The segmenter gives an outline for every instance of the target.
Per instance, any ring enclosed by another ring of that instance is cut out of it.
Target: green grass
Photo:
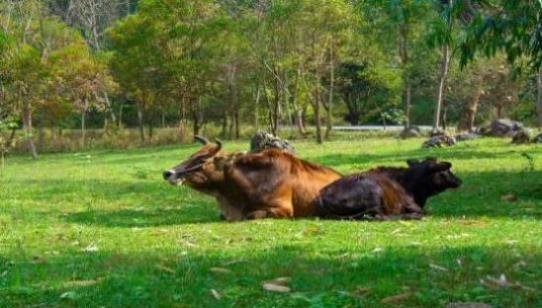
[[[378,165],[403,165],[406,158],[420,158],[430,155],[452,161],[456,172],[464,181],[464,186],[431,199],[428,206],[429,216],[422,221],[370,222],[303,220],[265,220],[231,223],[219,221],[217,206],[213,200],[185,187],[172,187],[161,179],[161,171],[185,158],[196,149],[197,145],[74,154],[45,155],[37,162],[19,156],[11,159],[0,177],[0,306],[86,306],[90,307],[143,306],[247,306],[270,307],[299,306],[378,306],[384,298],[400,294],[406,295],[389,305],[422,306],[442,306],[451,302],[481,302],[500,307],[542,307],[542,148],[535,146],[511,146],[508,140],[488,139],[463,143],[452,149],[421,150],[421,140],[401,141],[389,138],[357,140],[332,141],[319,147],[311,142],[295,142],[302,157],[333,167],[344,173],[359,171]],[[265,291],[261,282],[288,276],[291,292],[281,293]],[[225,144],[228,150],[247,148],[248,141]],[[504,274],[507,281],[500,285],[487,276],[498,279]],[[515,194],[517,201],[501,200],[506,194]],[[526,152],[533,158],[531,162],[521,154]],[[218,292],[220,299],[215,298],[211,290]]]

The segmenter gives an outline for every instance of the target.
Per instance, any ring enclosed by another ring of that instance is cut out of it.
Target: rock
[[[422,147],[425,148],[440,147],[438,148],[445,146],[453,146],[457,143],[454,137],[445,135],[439,135],[441,136],[436,136],[432,137],[423,143]]]
[[[525,144],[530,143],[531,140],[529,131],[525,129],[522,129],[518,131],[513,135],[512,142],[514,144]]]
[[[446,136],[446,132],[442,129],[438,128],[433,128],[430,132],[430,134],[429,132],[430,137],[441,136]]]
[[[481,135],[474,133],[463,133],[455,136],[455,138],[457,142],[471,140],[477,139],[481,137]]]
[[[297,154],[295,148],[286,140],[281,139],[272,135],[272,134],[265,132],[258,132],[251,138],[250,145],[250,152],[258,152],[270,148],[275,148],[284,150],[289,152],[293,154]]]
[[[542,143],[542,134],[539,134],[533,138],[532,141],[534,143]]]
[[[500,137],[512,137],[519,131],[523,129],[523,124],[519,122],[508,119],[498,119],[493,121],[490,125],[479,128],[479,133],[483,135],[489,136]]]
[[[416,126],[409,126],[411,127],[407,127],[402,130],[399,136],[401,139],[405,139],[419,137],[421,136],[421,130]]]

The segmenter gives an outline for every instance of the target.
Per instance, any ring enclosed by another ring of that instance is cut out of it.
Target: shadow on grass
[[[447,191],[429,200],[427,207],[428,215],[441,218],[501,217],[542,219],[542,193],[541,172],[519,172],[515,173],[505,172],[460,173],[464,183],[460,189]],[[193,192],[197,197],[193,199],[186,194],[179,194],[175,195],[171,192],[159,190],[154,191],[141,188],[135,195],[135,199],[145,198],[146,206],[138,209],[138,202],[132,203],[130,208],[118,210],[107,209],[103,210],[97,208],[86,211],[66,214],[65,218],[68,222],[93,225],[101,225],[109,227],[146,227],[168,225],[219,222],[219,212],[215,200],[207,197],[200,196],[198,192]],[[103,186],[104,191],[97,194],[105,196],[105,200],[119,198],[122,194],[123,186],[110,183]],[[510,200],[504,196],[512,196]]]
[[[459,175],[464,181],[462,187],[456,190],[450,190],[430,199],[428,203],[428,211],[430,215],[440,217],[504,217],[521,218],[530,217],[542,220],[542,171],[508,172],[495,172],[463,172]]]
[[[12,260],[6,256],[0,256],[0,271],[5,273],[0,279],[0,297],[4,305],[13,307],[34,305],[51,306],[130,306],[147,307],[179,305],[193,307],[230,306],[248,307],[295,306],[379,306],[383,298],[404,293],[405,297],[389,304],[412,306],[442,306],[451,302],[482,302],[499,307],[536,307],[542,305],[542,269],[539,265],[542,261],[540,252],[522,248],[471,246],[456,248],[440,248],[405,246],[385,247],[377,251],[370,247],[353,246],[333,248],[323,243],[320,247],[298,245],[280,246],[257,250],[248,248],[240,253],[227,248],[204,252],[193,250],[183,252],[179,249],[158,250],[148,254],[142,253],[133,254],[110,252],[85,253],[68,251],[58,256],[34,258]],[[287,284],[293,292],[278,293],[263,290],[262,282],[285,276],[291,279]],[[508,286],[499,287],[494,281],[484,285],[479,281],[489,276],[498,278],[503,273],[506,277]]]
[[[385,154],[372,154],[368,153],[350,154],[332,154],[313,157],[312,160],[327,166],[335,168],[345,165],[367,165],[371,168],[381,165],[384,163],[394,162],[400,164],[404,164],[409,158],[422,159],[428,157],[436,157],[442,160],[448,160],[452,162],[456,160],[464,160],[493,159],[500,158],[512,155],[519,155],[524,152],[532,152],[536,149],[531,149],[528,151],[512,150],[504,152],[498,152],[482,151],[471,148],[452,149],[444,148],[438,149],[420,149],[389,153]]]
[[[138,227],[152,227],[184,224],[207,223],[216,222],[220,221],[218,209],[201,205],[175,209],[154,209],[156,210],[142,209],[136,210],[132,209],[128,209],[113,211],[103,211],[93,210],[75,213],[67,215],[65,219],[69,222],[74,223],[93,225],[99,225],[109,227],[125,227],[129,228]]]

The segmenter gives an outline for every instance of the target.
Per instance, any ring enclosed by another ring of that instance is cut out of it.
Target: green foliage
[[[534,70],[538,70],[542,65],[542,29],[540,21],[540,17],[542,13],[542,3],[537,0],[527,0],[523,1],[481,1],[481,8],[472,23],[466,42],[461,46],[462,56],[462,65],[465,65],[474,59],[476,54],[480,52],[487,56],[493,56],[500,51],[505,51],[508,56],[508,60],[512,62],[519,60],[523,57],[527,57],[531,66]]]

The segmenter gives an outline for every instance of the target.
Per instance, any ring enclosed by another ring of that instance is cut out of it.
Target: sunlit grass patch
[[[542,148],[535,146],[512,146],[505,140],[487,139],[461,143],[455,148],[421,150],[421,140],[401,141],[390,137],[326,142],[322,147],[309,141],[295,141],[301,156],[348,173],[380,165],[404,165],[405,159],[435,156],[452,162],[454,171],[464,180],[464,186],[431,199],[428,205],[429,216],[422,221],[366,222],[303,220],[268,220],[233,223],[221,222],[215,201],[185,187],[172,187],[161,179],[161,172],[195,151],[196,145],[172,146],[160,148],[46,155],[38,162],[20,156],[9,159],[0,179],[0,306],[56,305],[77,306],[274,306],[297,305],[333,306],[395,304],[422,306],[441,306],[451,302],[479,302],[500,306],[542,306],[542,200],[541,176]],[[246,150],[248,141],[225,144],[228,150]],[[264,290],[263,282],[279,284],[278,291]],[[533,158],[530,162],[523,153]]]

